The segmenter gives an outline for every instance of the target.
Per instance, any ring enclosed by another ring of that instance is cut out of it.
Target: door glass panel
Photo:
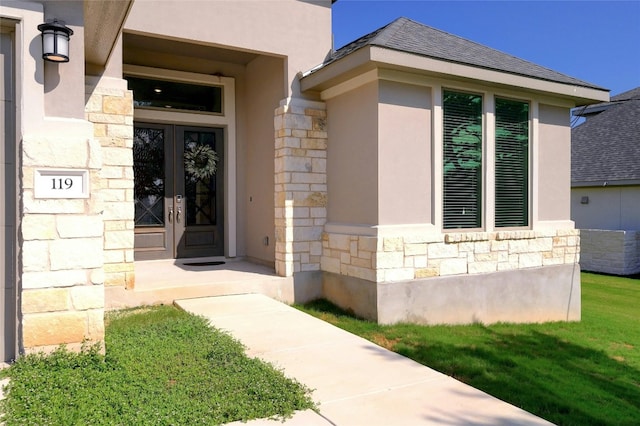
[[[205,131],[196,131],[184,130],[184,171],[186,206],[186,226],[199,226],[216,225],[216,178],[217,164],[219,159],[216,150],[216,133]]]
[[[134,159],[134,171],[135,181],[134,188],[135,210],[135,227],[154,226],[164,226],[164,203],[165,189],[164,146],[165,135],[163,129],[136,127],[134,131],[133,151]]]
[[[134,97],[134,106],[137,108],[151,108],[174,109],[222,114],[222,104],[223,94],[221,86],[209,86],[134,77],[127,76],[128,88],[133,91]]]

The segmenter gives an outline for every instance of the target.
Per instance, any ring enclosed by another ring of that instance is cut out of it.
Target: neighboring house
[[[640,274],[640,87],[611,97],[609,102],[599,103],[575,109],[572,115],[586,119],[583,123],[572,129],[572,166],[571,215],[577,228],[581,229],[581,266],[584,270],[622,275]]]
[[[331,1],[156,2],[139,0],[111,2],[81,1],[3,1],[1,9],[4,95],[3,155],[2,273],[6,283],[4,293],[3,355],[7,360],[20,351],[104,339],[103,313],[112,293],[135,287],[135,260],[214,256],[240,257],[272,266],[288,287],[276,290],[287,303],[322,297],[380,322],[458,323],[508,321],[580,320],[578,233],[570,219],[570,109],[608,100],[607,90],[403,18],[333,53],[331,46]],[[57,17],[72,29],[68,64],[43,61],[39,24]]]

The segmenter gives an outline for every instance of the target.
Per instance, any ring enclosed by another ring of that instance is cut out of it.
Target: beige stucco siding
[[[538,185],[539,196],[538,215],[538,220],[559,221],[565,221],[570,219],[570,172],[571,150],[570,144],[571,140],[569,123],[570,117],[568,108],[548,105],[540,103],[539,108],[539,131],[538,162],[539,166]]]
[[[331,0],[326,0],[313,2],[288,0],[266,1],[246,1],[224,0],[207,2],[201,1],[158,2],[153,0],[139,0],[134,3],[125,25],[125,31],[149,35],[155,34],[170,38],[196,41],[200,44],[228,47],[251,52],[260,52],[287,57],[284,79],[280,82],[288,95],[299,95],[298,83],[295,77],[298,72],[307,70],[319,64],[331,49]]]
[[[74,59],[67,63],[59,64],[41,61],[39,65],[44,66],[44,87],[45,115],[69,118],[84,119],[84,103],[76,101],[84,99],[85,90],[83,85],[78,83],[84,81],[84,61],[77,58],[84,58],[84,33],[83,6],[82,2],[55,1],[53,2],[43,2],[45,19],[52,19],[58,17],[64,17],[64,23],[74,31],[69,44],[69,57]]]
[[[431,223],[431,169],[431,91],[429,87],[411,85],[381,80],[379,86],[378,126],[379,130],[379,175],[378,179],[379,191],[379,217],[377,222],[381,225]]]
[[[246,167],[239,170],[238,175],[246,179],[246,191],[242,199],[238,199],[241,211],[246,210],[245,218],[246,224],[246,255],[252,258],[273,262],[275,250],[274,225],[274,157],[275,153],[274,138],[274,112],[284,95],[282,86],[278,84],[283,78],[282,60],[278,58],[261,56],[247,65],[246,92],[250,98],[246,103],[246,116],[248,117],[246,125]],[[265,237],[270,239],[266,245]]]
[[[378,93],[378,82],[372,82],[328,101],[327,106],[327,116],[329,139],[327,153],[328,211],[327,222],[374,225],[378,223],[378,193],[377,189],[378,169],[377,131],[378,111],[377,105]]]

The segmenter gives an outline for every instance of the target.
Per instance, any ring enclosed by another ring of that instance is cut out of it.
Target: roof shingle
[[[604,106],[603,111],[591,116],[585,122],[572,129],[572,184],[585,185],[590,182],[601,185],[605,182],[609,184],[621,183],[640,180],[640,87],[631,90],[612,97],[610,103],[600,104]]]
[[[549,81],[562,83],[600,90],[606,89],[578,79],[568,76],[533,63],[468,40],[419,23],[405,17],[399,18],[387,25],[348,44],[334,52],[322,65],[311,71],[311,73],[334,62],[365,46],[376,46],[433,58],[488,69]]]

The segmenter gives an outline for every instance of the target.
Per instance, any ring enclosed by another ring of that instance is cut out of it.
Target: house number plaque
[[[85,198],[89,198],[88,181],[88,170],[57,170],[48,169],[44,170],[36,170],[34,178],[34,198],[60,198],[64,199]]]

